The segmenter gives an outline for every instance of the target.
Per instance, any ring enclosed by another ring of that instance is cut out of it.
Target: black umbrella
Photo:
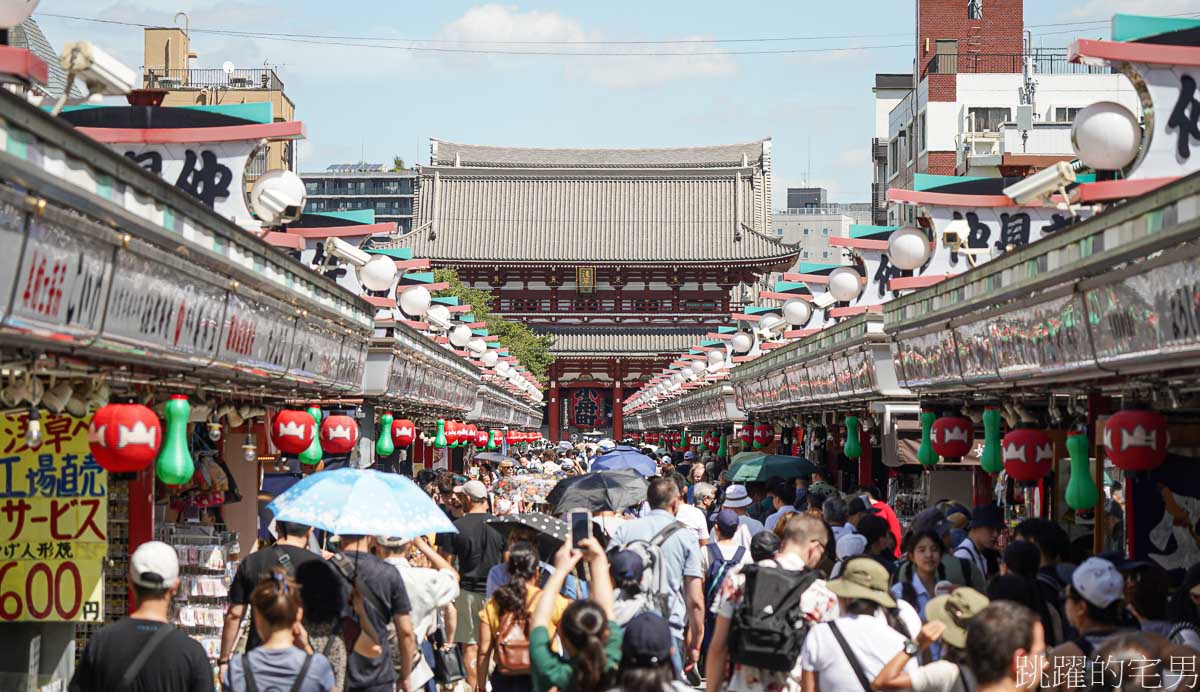
[[[645,500],[648,484],[638,471],[628,469],[594,472],[561,480],[548,494],[547,499],[555,514],[577,509],[583,509],[595,512],[602,511],[621,511],[628,507],[639,504]]]
[[[541,558],[547,561],[552,560],[555,553],[569,538],[569,527],[565,522],[555,517],[539,512],[531,512],[500,516],[490,519],[486,522],[503,536],[507,542],[509,532],[516,527],[523,527],[537,532],[539,538],[537,547]]]

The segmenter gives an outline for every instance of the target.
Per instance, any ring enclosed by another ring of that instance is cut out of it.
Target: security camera
[[[1003,189],[1004,194],[1018,204],[1022,205],[1042,199],[1054,192],[1062,192],[1065,198],[1065,189],[1066,185],[1076,182],[1076,174],[1074,168],[1066,162],[1060,161],[1041,171]]]
[[[259,177],[255,182],[250,193],[250,202],[254,211],[267,226],[274,226],[298,220],[301,216],[306,202],[306,191],[302,178],[288,170],[272,170]]]
[[[339,238],[333,237],[327,241],[327,251],[334,256],[357,268],[363,266],[370,260],[371,256],[353,245]]]
[[[434,304],[427,312],[425,316],[427,322],[431,328],[437,331],[446,331],[450,329],[453,323],[453,319],[446,305]]]
[[[72,42],[65,45],[60,57],[60,65],[68,74],[80,79],[86,84],[90,93],[94,95],[126,95],[137,86],[138,76],[136,72],[89,42]]]
[[[825,309],[837,302],[835,298],[828,293],[820,293],[813,296],[812,303],[819,309]]]

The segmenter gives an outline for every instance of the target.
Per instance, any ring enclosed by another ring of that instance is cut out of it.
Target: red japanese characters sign
[[[107,474],[90,455],[87,438],[88,420],[42,412],[43,442],[33,450],[25,443],[29,423],[27,415],[0,415],[0,621],[99,621],[103,619],[103,567],[107,549]]]

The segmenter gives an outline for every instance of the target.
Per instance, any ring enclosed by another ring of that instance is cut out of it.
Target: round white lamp
[[[468,346],[472,339],[472,333],[470,328],[463,324],[458,324],[451,329],[448,337],[451,344],[457,348],[463,348]]]
[[[481,356],[481,361],[485,367],[491,368],[496,366],[498,363],[498,354],[495,350],[489,349]]]
[[[398,304],[402,313],[411,318],[418,318],[424,316],[430,308],[432,300],[431,295],[427,288],[418,285],[407,288],[400,293]]]
[[[713,349],[708,352],[706,357],[709,369],[718,368],[724,365],[725,361],[725,352],[720,349]]]
[[[483,356],[487,351],[487,344],[482,338],[472,338],[467,343],[466,348],[472,357],[479,358]]]
[[[1088,105],[1077,114],[1071,130],[1072,145],[1076,154],[1083,163],[1096,170],[1122,170],[1136,158],[1141,145],[1142,131],[1136,117],[1123,105],[1107,100]]]
[[[375,255],[358,269],[358,277],[364,288],[371,291],[384,291],[390,289],[397,275],[395,260],[385,255]]]
[[[706,370],[706,365],[705,361],[701,360],[694,360],[689,364],[689,368],[694,374],[698,375],[702,375]]]
[[[496,374],[506,378],[511,369],[510,364],[506,361],[502,360],[496,363],[495,370]]]
[[[782,307],[783,317],[791,326],[800,327],[808,323],[812,314],[812,309],[808,302],[800,298],[793,298],[786,301]]]
[[[907,270],[914,270],[923,266],[930,256],[930,244],[928,236],[920,229],[910,226],[898,229],[889,236],[887,252],[890,263],[898,269]]]
[[[435,304],[428,309],[425,316],[432,330],[443,331],[448,330],[452,326],[453,318],[448,308],[442,304]]]
[[[766,334],[770,334],[779,326],[783,324],[783,319],[779,316],[773,313],[768,313],[760,317],[757,327],[760,332]]]
[[[844,266],[833,269],[828,278],[828,291],[837,301],[848,302],[858,297],[861,291],[861,276],[856,269]]]
[[[753,347],[754,341],[753,337],[750,333],[743,331],[738,331],[733,337],[731,341],[731,345],[734,352],[739,354],[743,354],[749,351]]]

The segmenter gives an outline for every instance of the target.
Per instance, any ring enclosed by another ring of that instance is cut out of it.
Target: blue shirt
[[[487,576],[485,598],[491,598],[496,590],[510,582],[510,575],[504,562],[492,567]],[[588,597],[587,583],[578,581],[575,576],[568,574],[560,594],[570,600]],[[539,586],[544,586],[550,575],[555,572],[554,566],[544,562],[540,562],[541,574],[539,581]]]
[[[670,588],[669,598],[670,610],[669,622],[675,637],[681,638],[685,626],[687,610],[682,583],[685,577],[703,578],[699,543],[695,532],[685,528],[674,533],[661,547],[666,577]],[[649,541],[665,527],[678,519],[667,510],[655,509],[642,518],[627,521],[615,529],[609,546],[622,545],[636,540]]]

